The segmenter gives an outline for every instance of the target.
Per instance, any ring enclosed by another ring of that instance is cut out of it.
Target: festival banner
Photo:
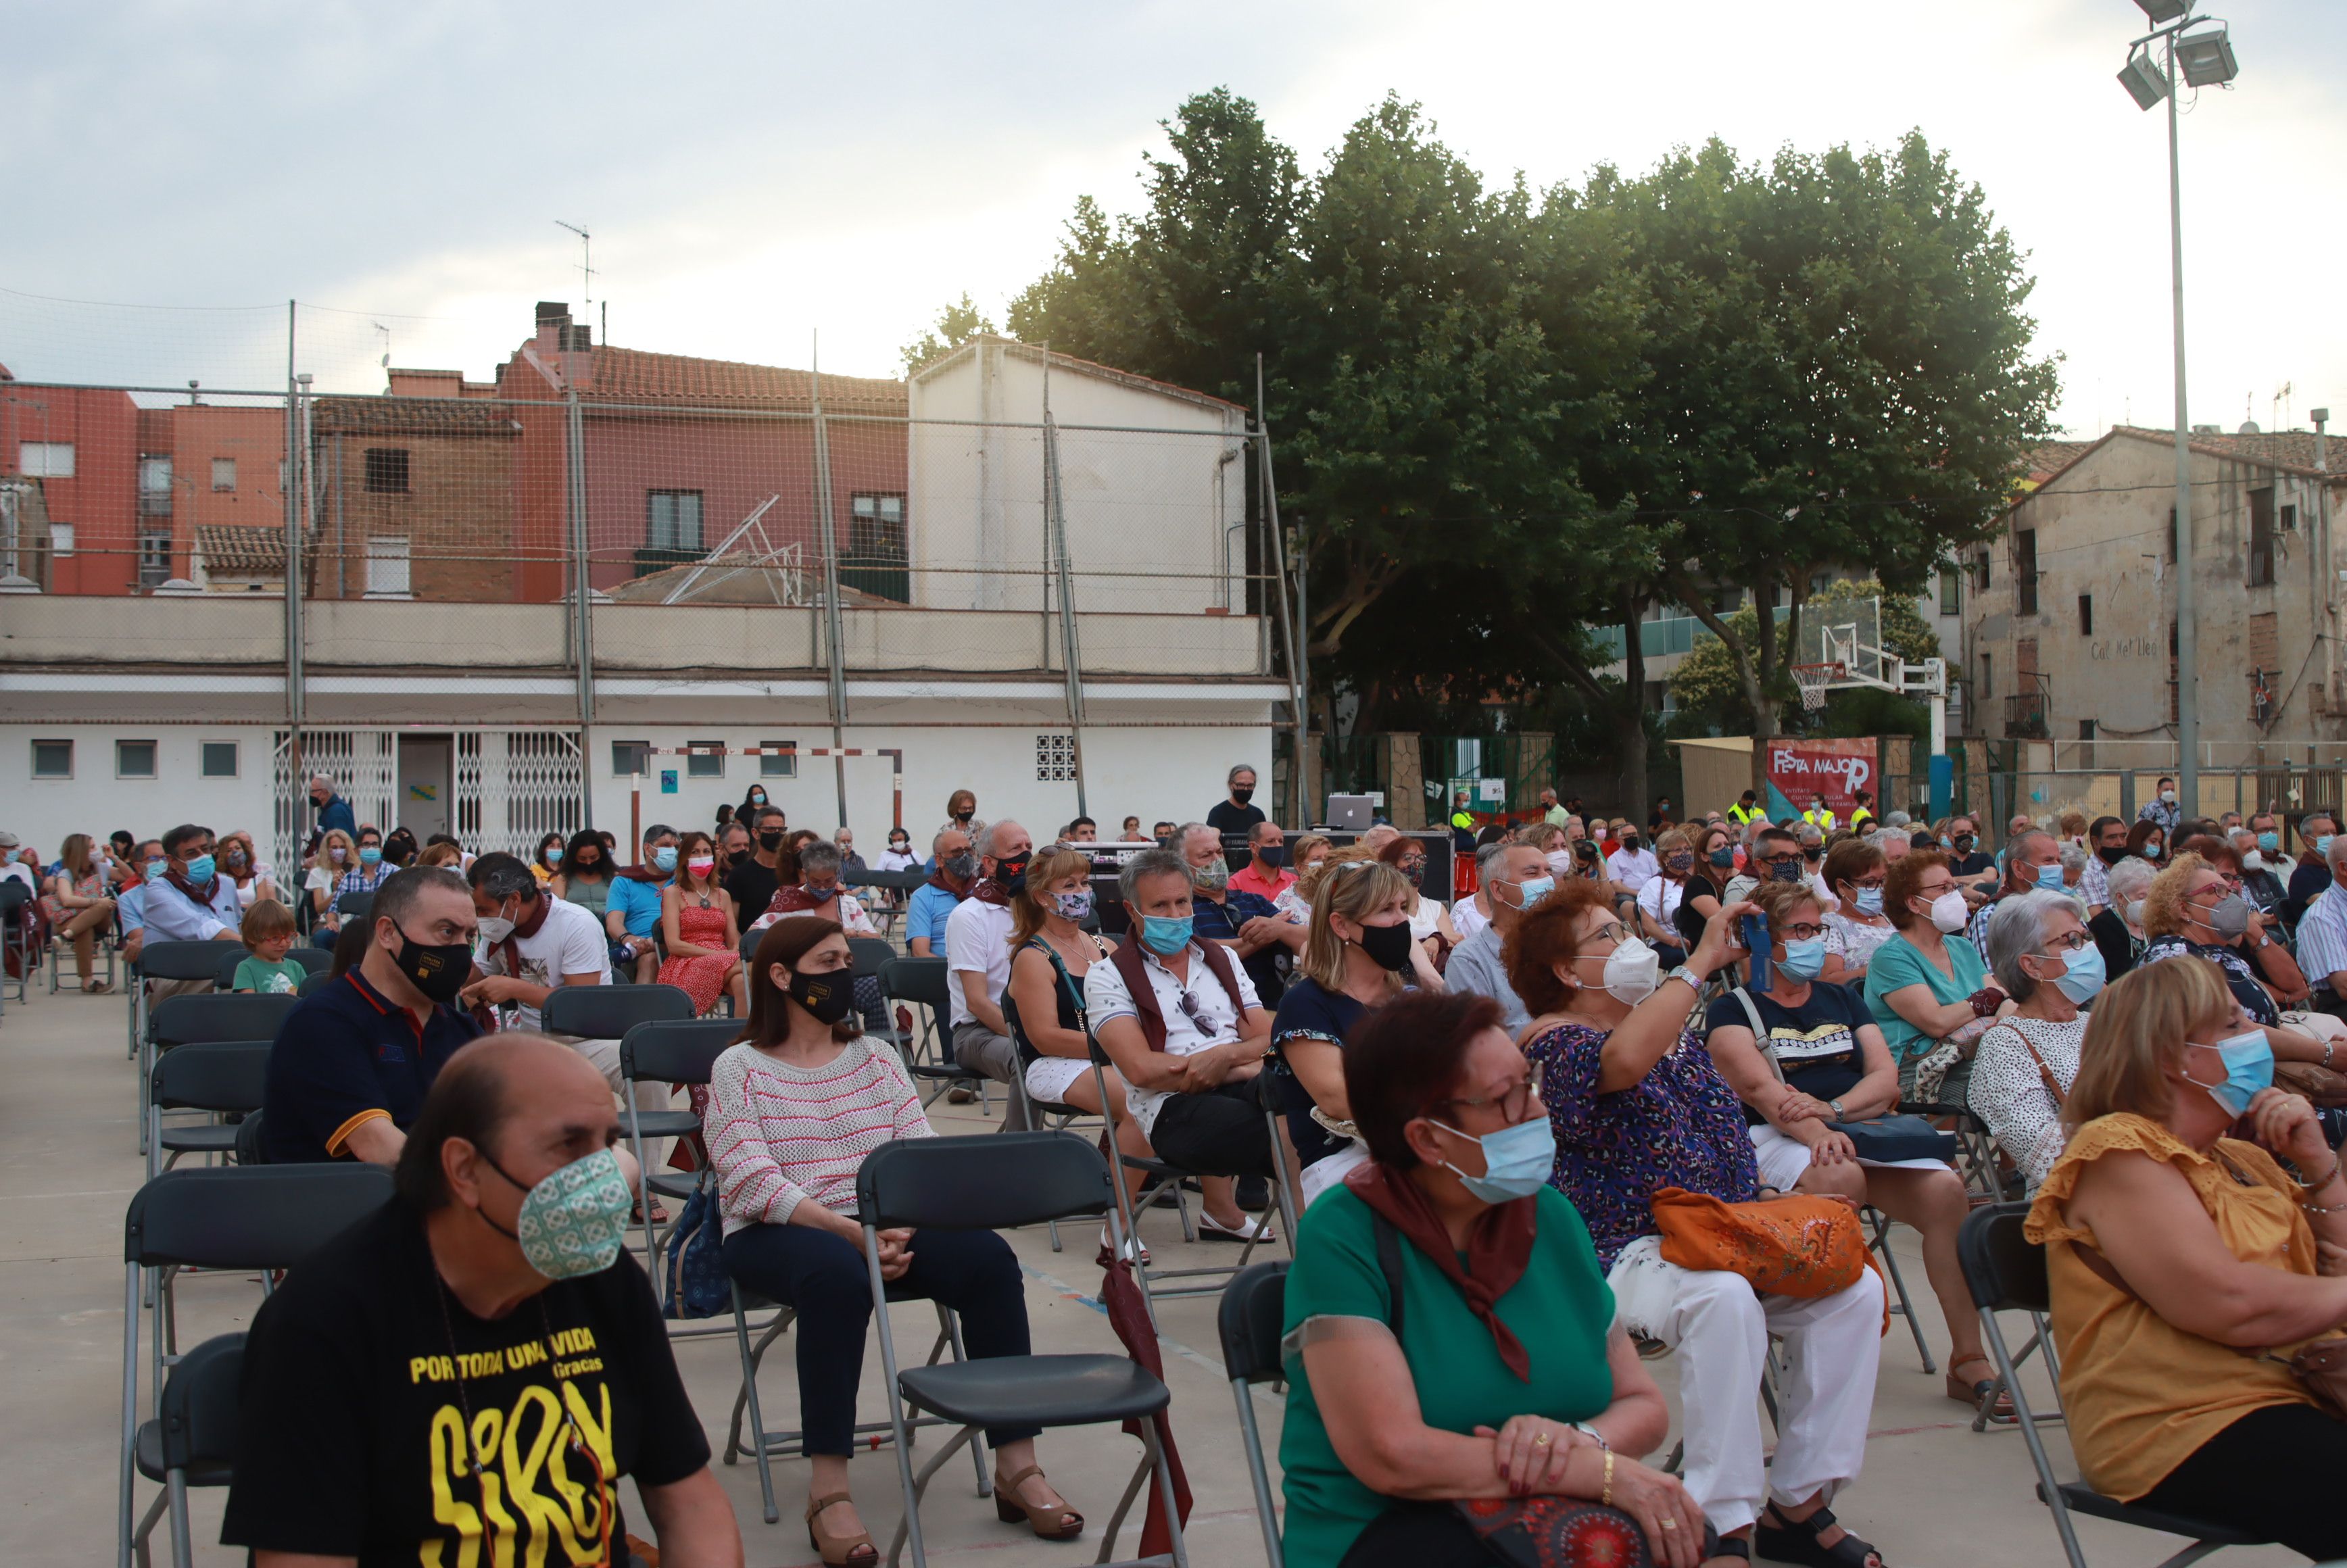
[[[1801,814],[1810,808],[1814,795],[1822,794],[1838,824],[1847,823],[1854,805],[1853,794],[1860,788],[1877,794],[1879,743],[1874,737],[1836,739],[1816,738],[1778,738],[1767,742],[1767,777],[1769,788],[1768,814],[1773,821]]]

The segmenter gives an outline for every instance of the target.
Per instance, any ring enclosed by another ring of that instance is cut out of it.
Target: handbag
[[[722,1225],[715,1194],[706,1184],[697,1186],[686,1203],[670,1236],[667,1248],[668,1284],[662,1315],[671,1318],[705,1318],[728,1310],[732,1301],[731,1282],[722,1260]]]
[[[1451,1505],[1478,1539],[1491,1561],[1509,1568],[1654,1568],[1645,1530],[1623,1510],[1569,1497],[1549,1495],[1529,1498],[1459,1500]],[[1702,1557],[1716,1555],[1718,1540],[1716,1530],[1705,1523]]]
[[[1801,1298],[1823,1297],[1850,1286],[1871,1261],[1856,1209],[1838,1200],[1791,1194],[1770,1201],[1735,1204],[1674,1186],[1655,1192],[1651,1200],[1663,1261],[1691,1271],[1732,1271],[1746,1278],[1756,1290]]]
[[[1954,1134],[1935,1129],[1925,1118],[1909,1114],[1888,1114],[1864,1121],[1831,1121],[1827,1125],[1849,1138],[1859,1160],[1881,1163],[1922,1159],[1953,1161],[1958,1148]],[[1746,1012],[1757,1047],[1781,1085],[1788,1081],[1757,1008],[1746,989],[1738,987],[1731,992]]]
[[[2347,1337],[2329,1337],[2309,1341],[2286,1360],[2270,1348],[2240,1351],[2246,1358],[2279,1362],[2332,1419],[2347,1420]],[[2104,1281],[2157,1314],[2099,1250],[2074,1239],[2070,1244],[2079,1261]]]

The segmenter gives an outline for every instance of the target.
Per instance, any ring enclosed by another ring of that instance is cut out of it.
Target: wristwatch
[[[1832,1112],[1834,1120],[1838,1121],[1846,1120],[1842,1102],[1839,1098],[1829,1101],[1829,1109]]]
[[[1665,974],[1663,979],[1683,980],[1693,989],[1700,994],[1704,983],[1703,979],[1688,966],[1681,965]]]

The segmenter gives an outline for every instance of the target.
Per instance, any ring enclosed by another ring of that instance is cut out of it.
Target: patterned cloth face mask
[[[518,1243],[528,1266],[549,1280],[562,1280],[600,1272],[613,1266],[622,1246],[634,1198],[614,1150],[607,1148],[557,1169],[527,1191],[513,1230],[508,1232],[483,1213],[483,1220]],[[501,1178],[519,1189],[521,1184],[484,1152],[483,1157]]]

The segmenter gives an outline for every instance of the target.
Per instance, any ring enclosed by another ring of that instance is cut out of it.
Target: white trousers
[[[1757,1293],[1743,1276],[1729,1271],[1690,1271],[1663,1261],[1656,1236],[1635,1240],[1620,1254],[1607,1281],[1616,1295],[1616,1323],[1677,1351],[1685,1440],[1684,1483],[1714,1528],[1724,1534],[1756,1522],[1766,1499],[1797,1504],[1822,1491],[1827,1500],[1860,1472],[1878,1368],[1884,1296],[1881,1278],[1869,1267],[1856,1283],[1831,1296],[1808,1299]],[[1773,1466],[1765,1462],[1758,1394],[1773,1334],[1783,1341],[1782,1375],[1778,1383],[1778,1430]]]

